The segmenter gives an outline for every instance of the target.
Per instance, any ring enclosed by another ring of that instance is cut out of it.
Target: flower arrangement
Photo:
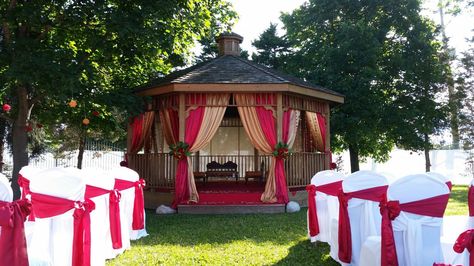
[[[287,159],[288,156],[291,155],[291,152],[289,148],[287,143],[278,142],[275,147],[274,151],[273,152],[273,156],[277,158],[278,159]]]
[[[170,155],[172,155],[175,159],[180,160],[191,155],[190,151],[189,150],[189,144],[186,143],[182,141],[178,142],[169,146],[170,150]]]

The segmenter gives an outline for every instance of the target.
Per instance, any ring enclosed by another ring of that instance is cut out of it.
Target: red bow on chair
[[[472,254],[473,249],[474,245],[474,229],[469,229],[459,235],[459,237],[457,238],[453,247],[454,251],[458,253],[462,253],[465,249],[470,253],[469,256],[469,266],[474,266],[474,254]]]
[[[401,209],[398,201],[387,201],[385,196],[381,201],[379,205],[380,207],[380,212],[382,217],[381,228],[381,265],[394,266],[398,265],[396,249],[393,233],[393,230],[391,221],[395,219],[400,213]]]
[[[319,224],[317,214],[315,198],[316,194],[316,186],[314,185],[307,185],[306,189],[308,193],[308,224],[311,238],[312,237],[317,236],[320,232],[319,228]]]

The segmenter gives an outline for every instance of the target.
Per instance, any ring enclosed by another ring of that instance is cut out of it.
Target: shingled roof
[[[234,55],[226,54],[216,58],[190,67],[182,70],[176,71],[162,78],[156,79],[146,84],[135,89],[135,92],[140,95],[156,95],[166,93],[173,91],[195,91],[208,90],[213,87],[212,91],[231,91],[231,85],[238,85],[240,92],[243,87],[245,91],[291,91],[317,97],[334,102],[342,103],[345,97],[341,94],[323,87],[310,83],[298,78],[294,77]]]

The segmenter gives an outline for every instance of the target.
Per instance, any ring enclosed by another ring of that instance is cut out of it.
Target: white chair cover
[[[114,258],[125,250],[125,248],[130,248],[130,242],[128,234],[124,236],[122,234],[122,244],[123,242],[122,249],[114,250],[112,246],[110,227],[109,217],[110,195],[108,193],[102,195],[90,198],[95,204],[95,210],[90,214],[91,224],[91,265],[104,265],[106,259]],[[81,175],[87,185],[97,187],[109,191],[114,189],[115,179],[110,176],[107,172],[97,168],[87,168],[82,170]],[[123,218],[125,221],[125,215],[121,215]]]
[[[73,214],[74,208],[61,215],[45,219],[36,218],[33,234],[28,244],[28,253],[30,265],[71,265],[72,259],[73,228],[74,222]],[[35,177],[30,179],[30,191],[75,201],[84,201],[85,185],[81,177],[73,174],[67,174],[64,169],[56,168],[40,171]]]
[[[121,212],[125,212],[126,218],[128,220],[123,220],[122,225],[122,234],[124,234],[123,230],[129,230],[130,240],[136,240],[140,238],[144,237],[148,235],[146,231],[146,222],[145,223],[145,228],[141,230],[132,230],[133,214],[133,210],[135,195],[135,190],[133,187],[121,191],[121,197],[120,206]],[[139,176],[137,172],[127,167],[117,167],[110,170],[110,175],[117,179],[125,180],[126,181],[135,182],[139,180]],[[144,219],[146,220],[145,212],[143,209],[144,215]],[[124,222],[127,221],[128,223]]]
[[[13,193],[9,180],[4,175],[0,173],[0,201],[8,202],[12,202],[13,200]]]
[[[361,246],[368,237],[373,235],[380,236],[381,218],[379,207],[379,202],[353,198],[348,201],[348,213],[350,222],[352,243],[352,258],[351,265],[364,265],[359,263]],[[353,192],[383,186],[387,186],[388,182],[385,176],[379,174],[371,171],[359,171],[345,177],[343,181],[342,186],[345,193]],[[338,234],[333,231],[331,233],[331,256],[338,261]],[[338,231],[338,221],[333,219],[332,224],[332,229]]]
[[[448,264],[457,265],[469,265],[469,252],[465,250],[465,251],[461,253],[457,253],[453,251],[453,246],[457,238],[460,234],[466,230],[474,228],[474,217],[469,216],[455,216],[445,217],[443,223],[443,235],[441,239],[441,243],[444,259],[444,263]],[[470,185],[470,190],[474,183],[474,179]],[[469,206],[470,205],[474,204],[474,202],[468,202]]]
[[[443,218],[418,215],[401,211],[399,216],[392,223],[397,253],[398,262],[400,266],[407,265],[431,266],[435,262],[439,263],[443,262],[443,257],[441,249],[440,240],[441,227]],[[444,182],[424,174],[406,176],[391,184],[387,192],[387,196],[388,200],[398,200],[401,204],[425,199],[442,195],[449,194],[449,190]],[[371,237],[365,242],[361,251],[361,265],[380,265],[380,237]]]
[[[317,191],[315,199],[316,200],[316,204],[318,219],[320,233],[314,237],[310,237],[311,242],[321,241],[329,243],[331,239],[330,235],[331,231],[331,219],[338,219],[339,206],[337,197],[330,195],[328,195],[323,192]],[[311,182],[312,185],[319,186],[336,182],[341,181],[344,177],[343,173],[336,172],[332,170],[326,170],[317,173],[312,177]],[[309,233],[309,227],[308,230]]]

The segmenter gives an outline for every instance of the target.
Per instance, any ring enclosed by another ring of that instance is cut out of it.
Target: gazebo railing
[[[129,166],[139,173],[140,177],[146,180],[148,188],[158,188],[173,189],[176,172],[176,160],[167,153],[151,153],[149,154],[142,154],[128,155]],[[327,169],[329,158],[328,154],[295,152],[285,160],[285,164],[287,183],[289,188],[296,187],[302,187],[309,184],[313,175],[318,172]],[[205,172],[207,163],[215,161],[222,164],[228,161],[236,162],[238,169],[239,179],[243,180],[247,171],[259,171],[262,163],[267,172],[270,165],[271,159],[271,155],[201,155],[199,156],[191,156],[191,161],[195,172]]]

